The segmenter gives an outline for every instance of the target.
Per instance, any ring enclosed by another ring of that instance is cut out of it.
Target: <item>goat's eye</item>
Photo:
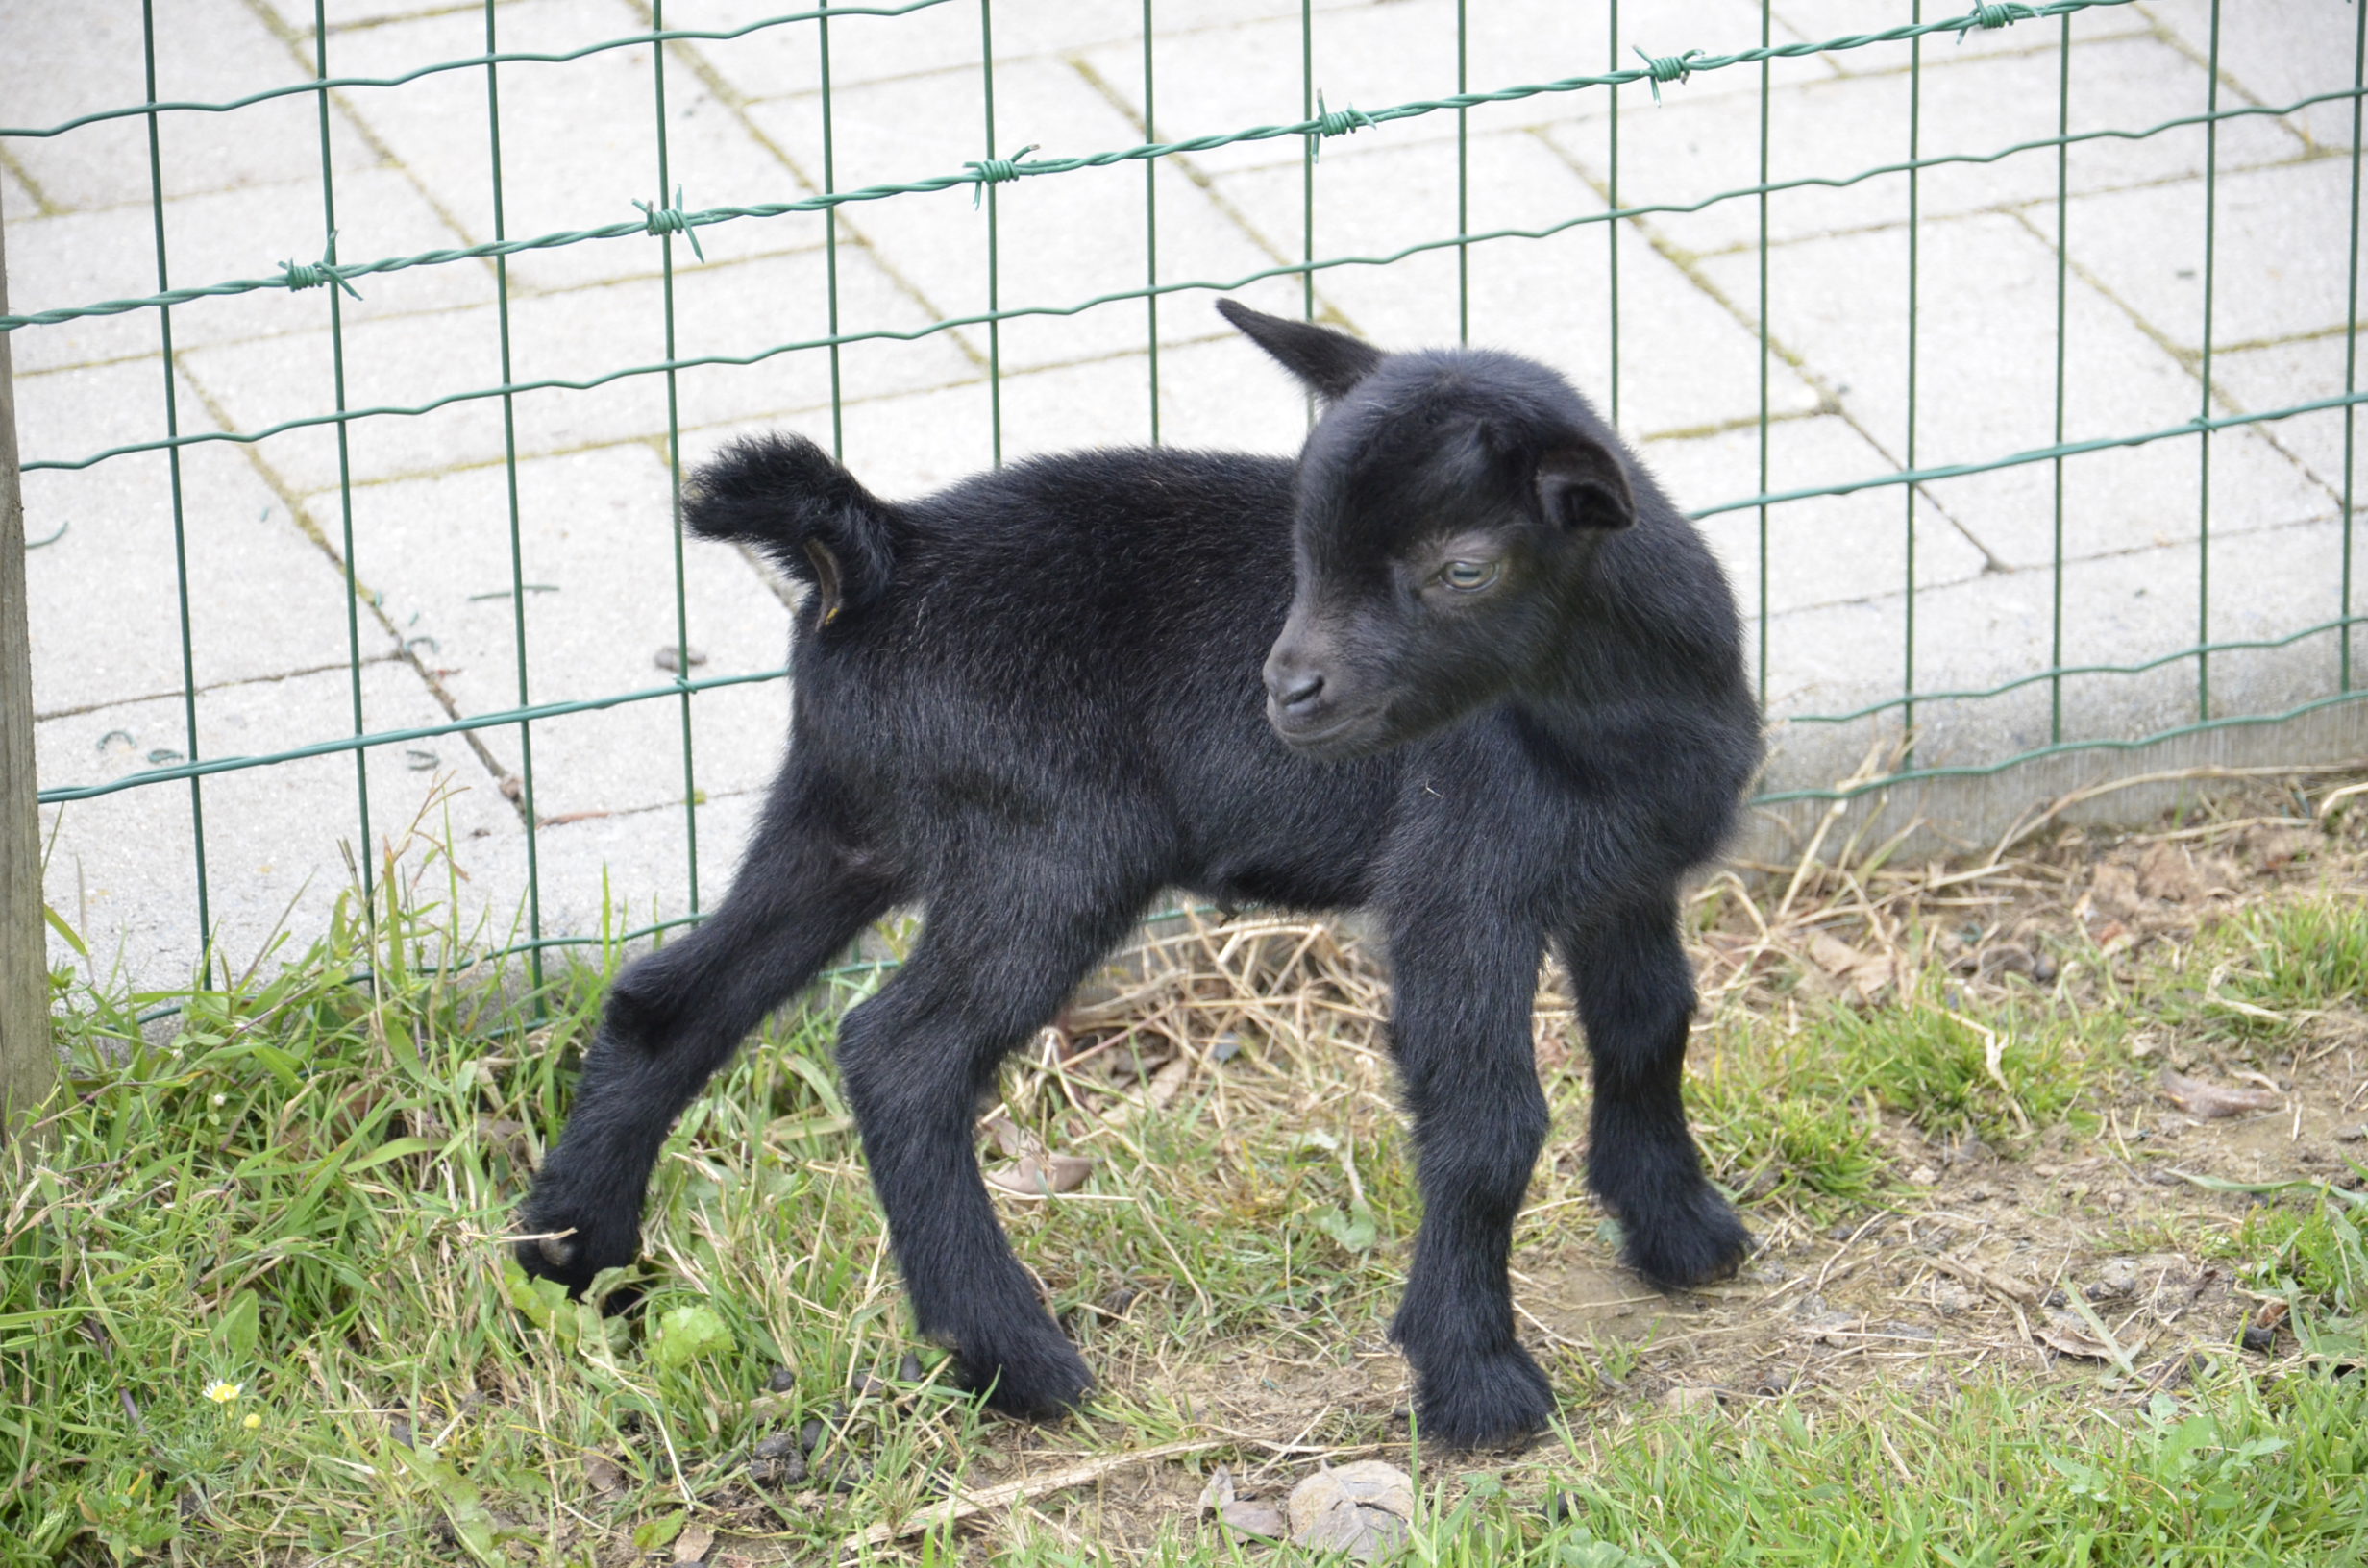
[[[1466,592],[1477,591],[1490,585],[1497,578],[1500,569],[1499,563],[1492,561],[1453,560],[1445,564],[1438,575],[1438,578],[1451,588]]]

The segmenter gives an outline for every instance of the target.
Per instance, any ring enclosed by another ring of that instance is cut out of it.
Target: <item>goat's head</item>
[[[1296,481],[1294,602],[1264,668],[1270,722],[1284,741],[1306,755],[1337,759],[1383,750],[1548,679],[1580,607],[1590,565],[1603,540],[1635,522],[1634,495],[1616,439],[1560,377],[1529,359],[1478,349],[1387,354],[1327,328],[1264,315],[1223,300],[1220,311],[1297,377],[1325,404],[1302,452]]]

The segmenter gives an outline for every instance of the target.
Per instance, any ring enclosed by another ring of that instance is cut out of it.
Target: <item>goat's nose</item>
[[[1278,672],[1278,678],[1270,682],[1270,689],[1278,706],[1287,710],[1299,708],[1310,704],[1321,694],[1324,684],[1323,676],[1316,672]]]

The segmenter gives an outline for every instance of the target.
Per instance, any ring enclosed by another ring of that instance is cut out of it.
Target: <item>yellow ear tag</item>
[[[843,606],[841,593],[839,565],[833,552],[820,539],[808,539],[803,546],[815,572],[821,611],[818,626],[827,626],[839,614]]]

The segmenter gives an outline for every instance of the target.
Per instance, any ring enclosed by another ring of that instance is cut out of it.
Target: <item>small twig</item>
[[[2074,805],[2119,791],[2147,784],[2214,779],[2233,779],[2262,777],[2290,777],[2368,771],[2368,758],[2357,758],[2327,764],[2247,767],[2206,766],[2138,774],[2094,785],[2064,795],[2009,831],[1992,853],[1993,860],[2004,856],[2007,850]]]
[[[841,1547],[851,1553],[924,1532],[927,1530],[999,1507],[1096,1482],[1117,1469],[1223,1446],[1235,1440],[1227,1436],[1185,1440],[1120,1454],[1102,1456],[1055,1472],[1023,1479],[973,1492],[957,1491],[942,1502],[915,1511],[899,1524],[877,1523],[846,1538]]]

